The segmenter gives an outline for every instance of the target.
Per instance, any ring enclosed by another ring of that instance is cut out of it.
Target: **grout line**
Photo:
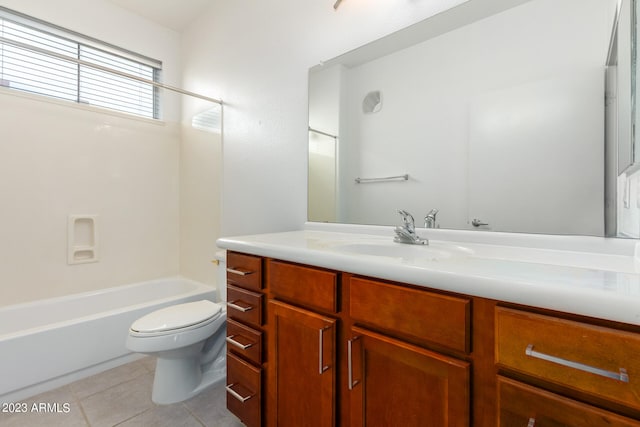
[[[189,407],[183,403],[181,405],[196,421],[202,425],[202,427],[207,427],[205,423],[195,414],[191,411]]]
[[[105,391],[121,385],[127,383],[131,382],[136,381],[145,376],[150,375],[153,377],[153,373],[148,372],[132,377],[127,377],[129,378],[119,382],[111,385],[105,388],[103,388],[83,397],[79,400],[84,400],[94,396]],[[77,397],[74,391],[72,390],[73,394]],[[97,374],[100,375],[102,374]]]
[[[75,402],[80,410],[81,413],[87,427],[91,427],[91,424],[86,414],[83,406],[81,401],[72,389],[71,388],[71,393],[75,400]]]
[[[111,389],[122,385],[128,383],[132,383],[137,381],[144,376],[150,374],[148,373],[137,376],[128,380],[123,381],[106,388],[102,389],[80,399],[78,403],[81,405],[83,400],[86,400],[98,394]],[[115,426],[119,425],[148,411],[153,407],[149,407],[138,413],[113,425]],[[89,422],[88,418],[85,413],[83,407],[83,414],[87,422],[87,426],[91,427],[91,423]]]
[[[132,416],[113,425],[112,427],[115,427],[131,420],[132,420],[137,417],[146,413],[147,412],[152,410],[153,408],[154,407],[149,407],[151,408],[148,408],[143,411]]]

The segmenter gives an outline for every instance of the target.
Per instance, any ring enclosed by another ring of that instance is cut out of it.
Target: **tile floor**
[[[237,418],[226,409],[226,397],[224,382],[184,402],[160,406],[153,404],[151,397],[155,359],[148,357],[121,366],[22,401],[28,405],[28,413],[0,413],[0,427],[135,427],[139,426],[168,427],[240,427],[244,426]],[[42,414],[32,408],[34,403],[42,403],[49,404],[49,414],[44,406]],[[59,404],[57,413],[55,404]]]

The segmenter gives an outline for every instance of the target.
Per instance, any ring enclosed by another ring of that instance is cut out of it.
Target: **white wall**
[[[228,1],[214,0],[210,9],[183,36],[183,60],[188,66],[184,73],[185,81],[193,82],[189,89],[219,96],[225,101],[224,141],[223,146],[224,168],[222,234],[227,235],[286,230],[300,228],[306,219],[307,167],[307,72],[311,66],[432,15],[461,1],[457,0],[421,1],[393,0],[374,2],[366,0],[344,0],[337,12],[332,9],[333,1],[265,0],[261,1],[245,0]]]
[[[179,270],[179,127],[171,124],[160,125],[115,114],[100,113],[84,107],[57,103],[4,90],[0,94],[0,191],[1,198],[0,221],[0,305],[87,291],[177,274]],[[102,0],[58,0],[54,2],[38,0],[0,0],[1,5],[61,26],[163,61],[165,82],[175,85],[180,82],[180,34],[154,24]],[[71,214],[99,214],[99,262],[67,266],[67,217]],[[168,117],[178,116],[179,105],[166,111]]]

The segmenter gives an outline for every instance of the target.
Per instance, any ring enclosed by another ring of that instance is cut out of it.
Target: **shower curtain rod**
[[[218,104],[223,106],[223,101],[218,99],[208,97],[192,92],[176,87],[146,79],[117,70],[95,64],[79,59],[71,57],[34,46],[29,45],[24,43],[0,37],[0,43],[6,44],[25,49],[74,63],[102,71],[110,73],[134,80],[157,87],[173,91],[182,94],[194,97]]]

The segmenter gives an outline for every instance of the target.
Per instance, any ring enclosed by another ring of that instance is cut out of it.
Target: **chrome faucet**
[[[415,229],[415,224],[413,216],[408,212],[404,210],[398,210],[398,213],[402,216],[403,225],[395,228],[396,237],[394,239],[395,242],[399,243],[428,245],[428,240],[420,237],[416,234]]]
[[[424,219],[424,228],[436,228],[436,214],[440,211],[437,209],[431,209],[427,214]]]

